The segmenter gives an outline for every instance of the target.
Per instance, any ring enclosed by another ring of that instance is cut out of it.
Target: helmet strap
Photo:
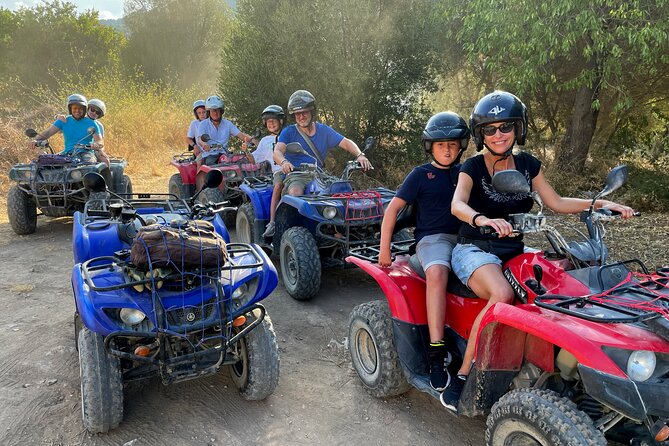
[[[464,151],[465,150],[461,148],[459,151],[457,156],[455,157],[454,161],[448,164],[443,164],[438,161],[437,161],[432,152],[429,154],[433,162],[439,166],[443,168],[449,168],[459,163],[462,155]]]

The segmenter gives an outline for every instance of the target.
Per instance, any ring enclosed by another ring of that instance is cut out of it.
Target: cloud
[[[108,11],[104,10],[106,11],[99,11],[99,19],[104,20],[113,19],[117,19],[120,17],[115,16],[112,12]]]

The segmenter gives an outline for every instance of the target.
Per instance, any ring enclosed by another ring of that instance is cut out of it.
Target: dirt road
[[[165,387],[157,379],[129,388],[125,395],[125,418],[119,428],[105,435],[88,435],[81,424],[78,356],[74,346],[73,301],[70,283],[70,271],[73,264],[71,250],[71,219],[40,219],[36,233],[26,237],[17,237],[6,223],[0,223],[0,303],[3,309],[0,321],[0,439],[1,445],[266,445],[354,445],[483,445],[484,419],[457,418],[442,408],[439,402],[414,390],[401,397],[385,400],[373,398],[364,391],[351,367],[349,355],[344,347],[349,312],[358,303],[382,297],[377,285],[359,270],[328,271],[319,296],[309,303],[300,303],[290,298],[280,285],[272,296],[264,301],[275,327],[281,354],[280,381],[275,393],[263,402],[247,402],[240,397],[226,371],[216,376]]]

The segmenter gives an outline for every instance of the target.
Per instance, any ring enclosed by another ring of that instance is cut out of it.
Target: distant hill
[[[113,19],[99,20],[101,24],[112,27],[118,31],[123,32],[121,33],[127,34],[127,29],[125,26],[123,19],[119,19]]]

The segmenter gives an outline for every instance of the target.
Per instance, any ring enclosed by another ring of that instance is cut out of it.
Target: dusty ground
[[[166,387],[156,380],[133,387],[126,393],[125,418],[120,427],[108,434],[92,436],[84,432],[81,425],[78,357],[74,347],[72,294],[69,281],[71,265],[71,219],[40,219],[37,232],[31,236],[19,237],[12,232],[1,209],[4,222],[0,222],[0,303],[4,311],[0,323],[0,445],[193,445],[306,444],[345,445],[354,444],[483,445],[484,419],[456,418],[428,396],[414,390],[401,397],[385,400],[377,399],[366,394],[351,367],[349,356],[344,347],[349,312],[358,303],[383,297],[376,284],[359,270],[331,271],[325,276],[320,295],[309,303],[299,303],[290,298],[281,287],[265,301],[279,340],[281,359],[281,377],[276,393],[263,402],[247,402],[239,396],[226,371],[217,376]],[[669,225],[665,215],[647,215],[628,223],[612,226],[609,240],[616,240],[611,248],[621,256],[638,256],[652,266],[667,263],[666,245],[669,238]],[[573,216],[567,223],[577,224]]]

